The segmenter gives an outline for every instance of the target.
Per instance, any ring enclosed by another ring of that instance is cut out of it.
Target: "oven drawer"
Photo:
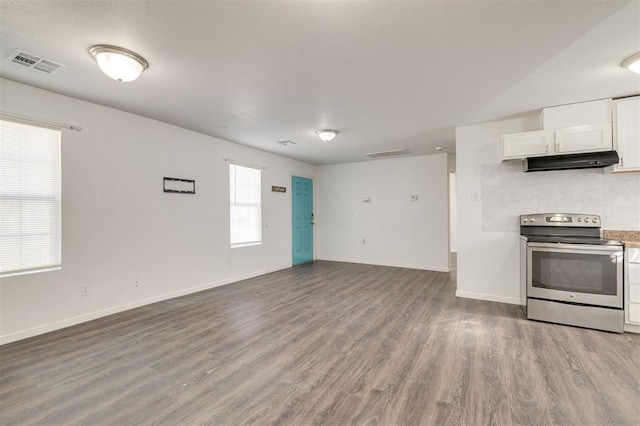
[[[551,301],[531,299],[528,301],[527,316],[528,319],[564,324],[595,329],[608,331],[622,333],[624,329],[624,311],[620,310],[589,306],[581,306]]]
[[[581,244],[536,243],[530,242],[527,245],[527,297],[532,298],[622,309],[623,305],[623,246],[601,246]]]

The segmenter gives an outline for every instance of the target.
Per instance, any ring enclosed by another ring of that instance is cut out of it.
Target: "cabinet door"
[[[606,123],[611,121],[612,117],[612,98],[598,100],[543,108],[540,117],[542,129],[557,129],[585,125],[596,123]]]
[[[592,125],[578,126],[562,129],[555,130],[555,138],[556,142],[555,151],[558,153],[576,153],[581,152],[604,151],[612,150],[612,128],[610,122],[597,125]]]
[[[631,324],[640,325],[640,249],[634,248],[628,248],[625,254],[626,270],[625,279],[626,281],[625,292],[626,304],[625,302],[626,318],[626,322]]]
[[[553,146],[553,131],[536,131],[530,132],[502,135],[503,149],[503,159],[515,159],[548,155]]]
[[[615,102],[614,113],[614,146],[620,157],[620,163],[614,167],[614,171],[640,171],[640,97],[632,97],[634,98],[621,99]]]

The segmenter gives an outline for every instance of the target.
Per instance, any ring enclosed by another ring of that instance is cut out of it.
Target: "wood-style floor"
[[[260,425],[353,424],[406,425],[487,424],[640,425],[640,335],[612,333],[527,321],[518,306],[454,298],[455,285],[448,274],[406,269],[327,262],[315,263],[152,305],[0,347],[0,425],[32,424],[49,425],[86,424],[127,425],[165,424]]]

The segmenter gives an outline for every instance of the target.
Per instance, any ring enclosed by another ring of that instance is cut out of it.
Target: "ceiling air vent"
[[[65,66],[47,59],[43,58],[37,56],[23,51],[17,48],[6,60],[18,64],[47,73],[51,73],[61,67]]]
[[[410,152],[409,150],[405,149],[398,149],[394,150],[382,151],[363,154],[366,156],[372,158],[376,158],[393,156],[409,154]]]

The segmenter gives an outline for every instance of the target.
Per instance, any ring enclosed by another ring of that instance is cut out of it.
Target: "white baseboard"
[[[519,297],[509,297],[493,295],[477,293],[465,291],[456,290],[456,297],[467,298],[481,300],[496,302],[505,303],[509,304],[522,305],[521,301]]]
[[[452,272],[447,266],[446,268],[440,267],[420,265],[416,264],[404,263],[387,262],[371,261],[360,259],[336,258],[322,257],[318,257],[317,260],[320,260],[336,262],[351,263],[371,265],[384,266],[406,268],[413,269],[426,270],[440,272]]]
[[[632,324],[624,324],[624,332],[639,333],[640,333],[640,326]]]
[[[2,345],[64,328],[107,316],[154,303],[206,290],[274,272],[289,268],[293,265],[289,264],[280,267],[263,270],[244,275],[217,281],[168,293],[139,300],[134,302],[107,308],[81,315],[23,330],[0,336],[0,345]]]

